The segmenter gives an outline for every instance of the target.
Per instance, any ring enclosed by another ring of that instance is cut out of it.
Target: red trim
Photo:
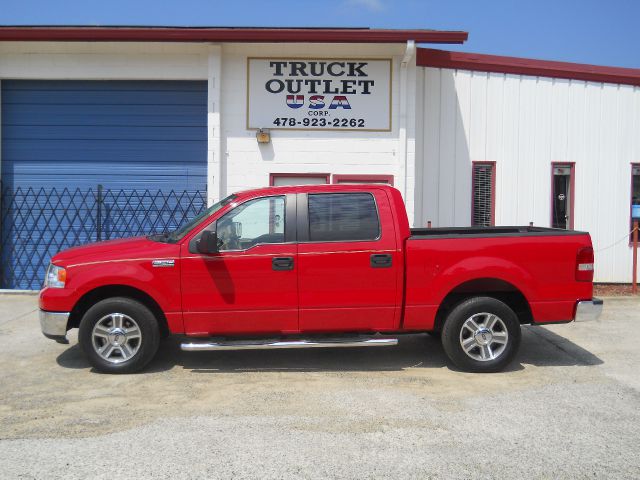
[[[640,69],[599,66],[583,64],[510,57],[447,51],[423,48],[417,48],[417,66],[456,69],[538,76],[620,84],[626,84],[640,86]]]
[[[328,184],[330,183],[330,174],[326,173],[285,173],[287,172],[282,173],[269,173],[269,186],[274,186],[275,179],[279,177],[296,178],[312,178],[325,177],[325,183]]]
[[[0,28],[0,41],[121,41],[206,42],[294,42],[341,43],[404,43],[411,39],[418,43],[435,43],[460,44],[467,40],[468,33],[461,31],[440,31],[419,29],[403,30],[356,28],[202,28],[188,27],[182,28],[168,27],[27,27],[5,26]]]
[[[380,183],[385,182],[389,185],[394,186],[394,175],[382,175],[374,174],[370,175],[350,174],[334,174],[332,178],[332,183],[336,184],[340,183],[344,181],[348,182],[371,183]]]
[[[630,189],[630,209],[629,213],[630,223],[629,230],[631,231],[633,228],[632,207],[633,205],[633,171],[634,167],[640,167],[640,162],[631,162]],[[633,236],[632,232],[629,236],[629,245],[632,246],[633,244]]]
[[[490,222],[491,226],[495,226],[495,216],[496,194],[496,161],[472,161],[472,181],[471,204],[471,224],[473,227],[474,209],[474,204],[473,200],[475,184],[475,165],[487,165],[491,166],[492,173],[491,182],[491,220]]]
[[[566,166],[570,167],[570,211],[569,216],[570,220],[569,225],[569,229],[573,230],[574,228],[575,195],[575,162],[551,162],[551,194],[550,217],[550,226],[553,226],[554,188],[554,174],[553,169],[557,166]]]

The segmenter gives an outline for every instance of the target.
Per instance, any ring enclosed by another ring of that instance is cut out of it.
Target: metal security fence
[[[22,188],[0,187],[0,288],[37,290],[41,288],[45,271],[51,257],[61,250],[89,242],[171,231],[206,209],[206,192],[197,191],[133,190],[110,190],[98,185],[90,189]]]

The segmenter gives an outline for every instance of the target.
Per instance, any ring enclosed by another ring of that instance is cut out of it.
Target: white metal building
[[[464,43],[467,33],[422,30],[63,27],[0,27],[0,161],[3,189],[48,189],[99,184],[128,190],[141,186],[205,190],[209,203],[239,189],[290,183],[390,182],[403,193],[414,226],[444,226],[529,224],[590,231],[596,248],[597,282],[627,282],[631,281],[630,214],[633,197],[640,202],[640,70],[604,67],[450,52],[416,47],[420,44]],[[1,255],[4,268],[30,253],[25,246],[18,254],[14,244],[33,240],[7,236],[9,220],[20,214],[1,204],[3,215],[3,248],[15,255]],[[18,280],[1,288],[30,288]]]

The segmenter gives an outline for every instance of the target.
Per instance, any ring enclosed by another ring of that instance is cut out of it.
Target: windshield
[[[183,226],[168,234],[164,235],[166,242],[174,243],[180,240],[185,236],[196,226],[202,222],[202,221],[221,209],[221,208],[230,203],[236,198],[236,195],[230,195],[206,209]]]

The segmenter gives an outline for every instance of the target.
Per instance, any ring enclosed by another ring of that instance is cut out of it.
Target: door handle
[[[294,266],[294,261],[293,257],[272,257],[272,269],[278,271],[293,270]]]
[[[372,254],[370,257],[370,266],[373,268],[388,268],[392,266],[392,254]]]

